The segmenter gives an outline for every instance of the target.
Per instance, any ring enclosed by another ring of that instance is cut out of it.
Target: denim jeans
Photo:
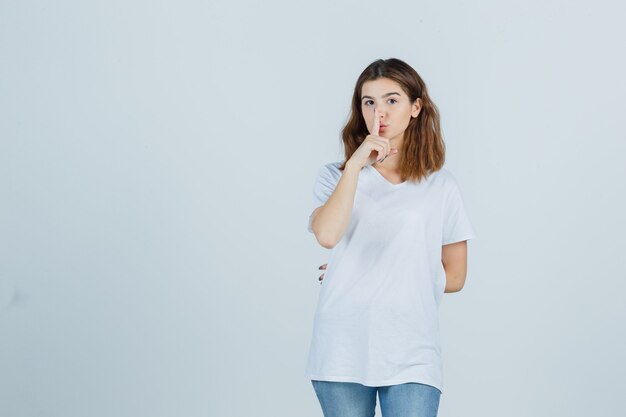
[[[365,386],[359,383],[311,380],[312,384],[321,406],[324,417],[371,417],[375,416],[376,398],[378,392],[382,417],[437,417],[441,391],[433,386],[413,382],[388,386],[373,387]]]

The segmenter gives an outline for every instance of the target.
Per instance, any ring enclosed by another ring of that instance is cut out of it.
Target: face
[[[399,84],[392,80],[387,78],[380,78],[380,79],[368,81],[363,84],[361,94],[361,108],[368,130],[371,134],[375,134],[373,130],[375,113],[374,109],[378,109],[378,116],[380,120],[380,126],[379,135],[393,141],[401,143],[404,136],[404,132],[408,126],[411,119],[417,117],[421,109],[421,99],[418,98],[415,102],[411,102]]]

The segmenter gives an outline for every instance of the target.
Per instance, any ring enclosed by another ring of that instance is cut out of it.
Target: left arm
[[[465,282],[467,269],[467,242],[466,240],[442,246],[442,261],[446,276],[446,284],[444,293],[459,292],[463,287]]]

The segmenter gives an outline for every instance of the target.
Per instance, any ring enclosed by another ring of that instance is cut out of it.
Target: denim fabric
[[[359,383],[311,380],[312,384],[321,406],[324,417],[371,417],[375,416],[376,396],[378,392],[382,417],[437,417],[441,392],[433,386],[413,382],[389,386],[373,387],[365,386]]]

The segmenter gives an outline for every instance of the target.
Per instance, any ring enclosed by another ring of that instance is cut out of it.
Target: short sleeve
[[[334,191],[341,173],[333,164],[327,164],[320,168],[312,190],[312,204],[310,208],[307,230],[312,233],[311,224],[311,216],[313,211],[318,207],[323,206]]]
[[[443,213],[443,222],[442,245],[444,245],[471,239],[477,236],[467,214],[461,192],[455,180],[452,180],[452,184],[445,198]]]

